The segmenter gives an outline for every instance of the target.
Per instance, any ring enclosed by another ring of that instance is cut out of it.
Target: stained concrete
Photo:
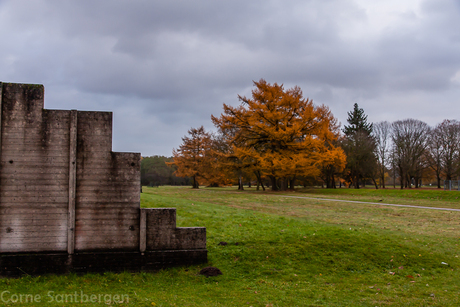
[[[7,265],[3,256],[8,254],[8,263],[15,263],[25,258],[12,259],[12,254],[41,252],[42,259],[48,252],[55,259],[62,259],[54,256],[63,254],[74,255],[67,259],[62,270],[72,270],[74,259],[82,259],[77,256],[89,253],[117,253],[121,260],[126,258],[124,253],[144,253],[151,251],[176,251],[175,258],[163,261],[166,266],[183,263],[176,258],[189,253],[195,256],[198,263],[206,260],[206,228],[177,228],[175,224],[175,209],[140,209],[140,153],[121,153],[112,151],[112,113],[69,110],[44,110],[44,89],[43,85],[0,83],[1,127],[0,140],[1,144],[0,159],[0,266]],[[125,260],[117,262],[117,256],[113,256],[114,270],[123,269],[123,263],[132,263]],[[4,267],[4,273],[15,269]],[[155,268],[162,265],[156,261]],[[93,259],[86,255],[84,259]]]

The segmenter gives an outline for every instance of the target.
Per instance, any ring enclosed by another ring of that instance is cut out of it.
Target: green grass
[[[141,202],[143,207],[177,207],[177,223],[179,227],[206,226],[209,264],[164,270],[157,273],[134,273],[25,277],[18,279],[0,279],[0,288],[11,293],[41,295],[42,303],[24,305],[36,305],[73,306],[71,303],[55,302],[49,303],[48,291],[54,291],[53,295],[71,293],[129,295],[129,299],[120,304],[84,304],[88,306],[113,305],[148,306],[460,306],[459,242],[460,234],[459,222],[460,212],[454,212],[333,202],[323,200],[286,198],[271,192],[256,192],[253,188],[240,193],[233,188],[222,188],[193,190],[187,187],[172,187],[144,188]],[[433,200],[441,207],[458,207],[455,196],[443,191],[355,190],[322,190],[316,189],[289,193],[289,195],[374,201],[374,197],[383,197],[387,203],[411,204],[425,202],[424,197],[446,197],[445,201]],[[216,266],[223,271],[222,276],[208,278],[196,274],[206,265]],[[217,245],[222,241],[228,242],[227,246]]]
[[[455,208],[460,210],[460,191],[447,191],[435,189],[388,189],[377,189],[372,188],[360,189],[353,189],[343,188],[341,189],[299,189],[298,192],[310,197],[329,198],[364,201],[375,202],[381,201],[384,203],[403,204],[436,207]]]

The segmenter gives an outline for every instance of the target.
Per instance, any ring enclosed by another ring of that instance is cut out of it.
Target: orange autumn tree
[[[333,144],[337,137],[335,130],[336,121],[328,108],[324,106],[314,106],[311,100],[303,98],[302,90],[298,86],[285,90],[283,85],[271,84],[262,79],[258,82],[254,82],[255,88],[252,92],[252,98],[237,96],[242,104],[236,108],[223,104],[224,111],[219,118],[212,116],[213,123],[223,132],[229,130],[229,142],[233,148],[232,152],[238,154],[241,160],[254,160],[254,165],[264,176],[268,176],[271,180],[272,190],[278,190],[278,182],[280,178],[284,184],[280,187],[285,189],[289,180],[293,187],[296,176],[319,176],[321,168],[325,163],[335,163],[340,167],[345,164],[346,157],[342,150]]]
[[[221,140],[216,139],[211,133],[205,131],[204,126],[197,128],[191,128],[188,132],[189,136],[182,137],[183,142],[178,149],[173,149],[173,162],[167,162],[169,166],[176,165],[175,175],[179,177],[191,177],[193,180],[193,187],[198,189],[200,184],[206,184],[210,186],[215,186],[228,183],[227,174],[219,167],[221,163],[218,163],[219,155],[218,153]]]

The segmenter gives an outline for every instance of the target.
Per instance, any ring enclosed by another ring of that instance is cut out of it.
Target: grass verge
[[[82,306],[71,302],[56,301],[57,295],[77,292],[89,295],[130,295],[122,303],[105,301],[85,304],[89,306],[115,305],[150,306],[456,306],[460,305],[459,292],[459,212],[449,212],[359,204],[285,198],[273,193],[238,192],[233,189],[199,189],[170,187],[144,188],[142,207],[177,207],[178,227],[207,226],[209,263],[205,265],[164,270],[157,273],[136,273],[25,277],[18,279],[0,279],[0,289],[10,292],[6,298],[14,294],[41,295],[42,301],[24,304],[0,302],[4,305]],[[213,265],[222,270],[225,275],[208,278],[198,275],[199,270],[206,265]],[[398,196],[400,202],[411,201],[408,197]],[[226,246],[217,245],[222,241],[228,242]],[[55,300],[50,302],[50,290]]]

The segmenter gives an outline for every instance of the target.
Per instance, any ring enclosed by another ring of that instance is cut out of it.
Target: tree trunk
[[[294,190],[295,188],[295,179],[296,181],[295,177],[289,181],[289,188],[290,190]]]
[[[288,178],[284,178],[280,180],[280,186],[282,191],[286,191],[288,187]]]
[[[238,186],[238,190],[244,190],[243,184],[242,177],[243,176],[239,175]]]
[[[272,191],[277,191],[279,190],[277,185],[277,181],[276,177],[272,176],[270,176],[271,182],[272,187],[271,188]]]
[[[399,167],[400,169],[400,181],[401,189],[404,189],[405,177],[405,176],[403,172],[401,167]]]
[[[193,176],[193,184],[192,188],[195,189],[199,189],[199,184],[197,180],[196,181],[196,176]]]
[[[396,187],[396,172],[395,167],[393,167],[394,169],[393,184],[395,190]]]
[[[376,189],[378,189],[379,188],[377,183],[375,179],[375,178],[372,177],[372,179]]]
[[[356,176],[354,183],[354,185],[355,189],[359,189],[360,188],[359,184],[359,180]]]
[[[259,171],[254,171],[255,176],[256,174],[257,184],[257,190],[259,190],[259,185],[261,185],[264,192],[265,190],[265,189],[261,176]]]

